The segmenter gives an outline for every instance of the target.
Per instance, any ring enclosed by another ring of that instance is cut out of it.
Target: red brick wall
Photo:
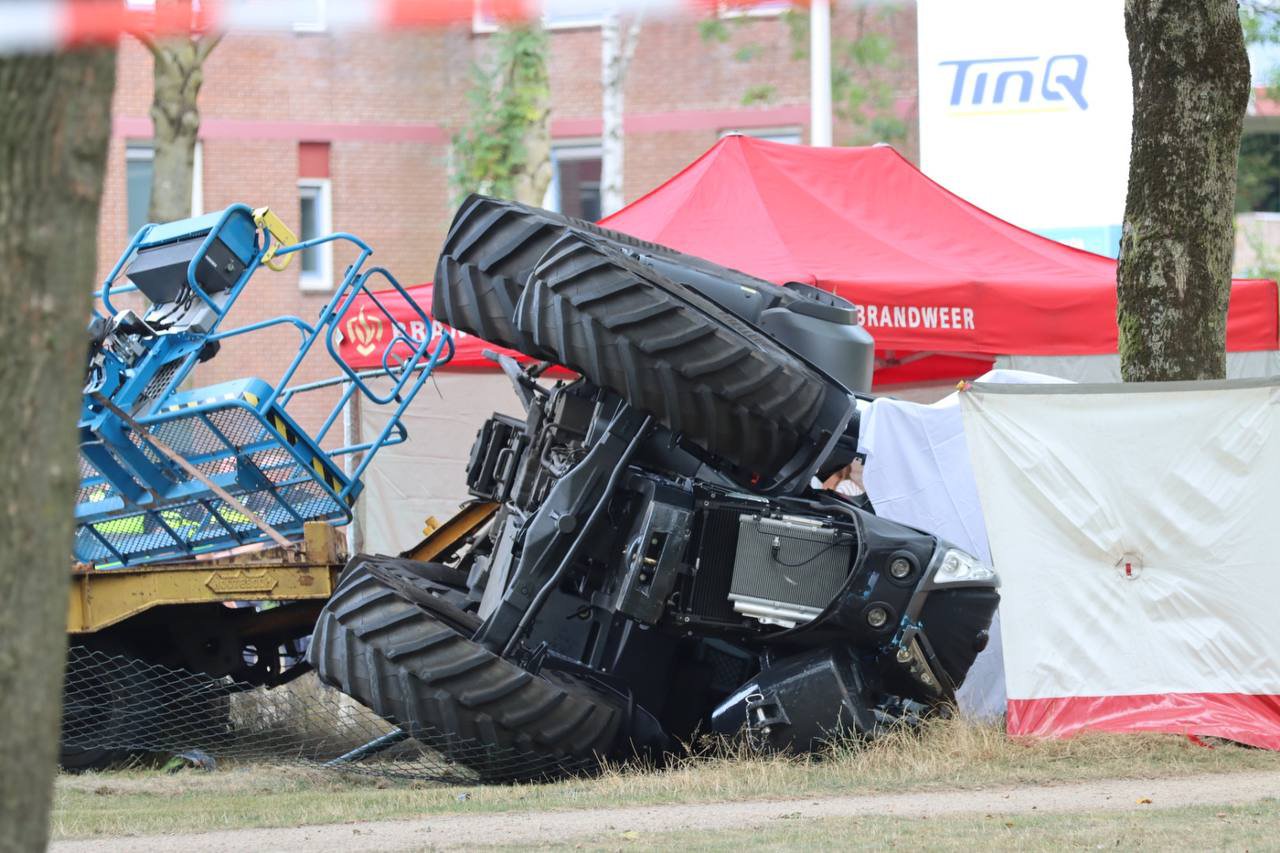
[[[210,55],[201,96],[204,210],[215,210],[237,201],[272,207],[290,225],[298,223],[297,146],[300,141],[331,142],[332,227],[359,235],[376,250],[371,262],[386,266],[406,285],[429,280],[451,211],[452,191],[448,183],[448,138],[464,118],[472,64],[485,53],[488,37],[460,30],[392,35],[363,34],[231,35]],[[776,18],[759,18],[732,27],[728,43],[705,42],[694,19],[645,20],[627,84],[626,196],[631,200],[666,179],[710,146],[726,128],[807,124],[808,63],[793,58],[787,28]],[[121,45],[114,111],[116,117],[99,230],[99,277],[107,272],[126,242],[125,142],[150,137],[151,59],[135,41],[126,38]],[[564,139],[599,134],[599,29],[552,31],[553,132]],[[295,352],[297,333],[282,329],[227,343],[222,353],[202,369],[201,382],[252,374],[273,382]],[[296,267],[280,273],[261,270],[227,322],[236,325],[284,313],[313,321],[329,296],[299,291]],[[888,32],[900,49],[900,78],[896,83],[913,128],[905,152],[914,159],[915,11],[909,6],[885,19],[837,10],[832,23],[839,38],[869,24]],[[306,427],[314,430],[331,397],[290,406]],[[773,85],[776,97],[768,104],[745,109],[742,94],[759,82]],[[317,356],[304,364],[298,382],[334,374],[331,363]],[[739,47],[758,44],[758,55],[745,64],[734,57]],[[338,280],[352,253],[338,250],[332,267]],[[837,126],[837,142],[848,131]]]

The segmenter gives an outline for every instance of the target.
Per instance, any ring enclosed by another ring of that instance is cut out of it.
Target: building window
[[[608,15],[617,9],[617,0],[544,0],[541,5],[542,11],[542,24],[545,29],[560,29],[600,27]],[[474,7],[473,24],[473,31],[477,33],[491,33],[499,29],[500,20],[491,10],[491,4],[485,0],[476,0]]]
[[[154,149],[152,143],[140,142],[126,143],[126,180],[127,236],[131,239],[141,227],[149,222],[150,202],[154,177]],[[198,140],[194,147],[190,215],[194,217],[203,213],[203,145]]]
[[[310,0],[304,4],[295,4],[295,6],[305,6],[307,14],[294,20],[293,26],[294,32],[305,33],[325,32],[327,28],[327,10],[328,0]]]
[[[721,132],[721,137],[732,135],[741,135],[786,144],[802,144],[802,130],[796,126],[786,127],[749,128],[726,130]]]
[[[304,179],[298,181],[299,193],[299,241],[307,241],[329,234],[331,230],[330,182],[326,179]],[[332,291],[332,242],[301,250],[299,282],[301,289],[311,291]]]
[[[593,222],[601,218],[601,146],[594,143],[553,144],[552,153],[552,178],[543,206],[547,209],[577,218]]]
[[[193,153],[193,177],[191,199],[191,216],[196,217],[204,214],[203,181],[203,143],[197,139]]]
[[[154,170],[154,150],[150,143],[127,143],[126,148],[127,234],[130,239],[148,222]]]

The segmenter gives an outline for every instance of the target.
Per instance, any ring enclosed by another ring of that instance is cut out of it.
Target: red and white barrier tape
[[[686,13],[705,15],[724,8],[762,6],[761,0],[509,0],[193,0],[193,14],[171,12],[172,7],[161,2],[159,11],[150,0],[0,0],[0,54],[44,51],[95,43],[110,43],[126,33],[141,32],[164,35],[207,30],[225,32],[288,32],[322,20],[325,31],[383,31],[469,25],[480,15],[486,21],[526,20],[542,15],[552,18],[602,16],[614,10],[624,14],[663,16]]]

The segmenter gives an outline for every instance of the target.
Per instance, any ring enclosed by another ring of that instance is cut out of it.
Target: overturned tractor
[[[473,195],[459,210],[444,246],[436,274],[434,314],[445,323],[540,360],[529,367],[502,359],[525,407],[523,418],[497,413],[481,427],[468,464],[468,484],[488,523],[437,552],[433,562],[370,555],[354,558],[318,621],[308,656],[321,677],[484,779],[534,778],[591,768],[602,760],[664,754],[701,732],[740,733],[769,748],[810,750],[839,733],[866,735],[949,704],[986,638],[998,598],[996,576],[981,562],[936,537],[878,517],[867,502],[812,488],[813,480],[845,466],[856,453],[859,405],[870,382],[874,346],[847,302],[803,284],[779,286],[661,247],[521,205]],[[547,383],[540,378],[548,362],[569,367],[580,379]]]

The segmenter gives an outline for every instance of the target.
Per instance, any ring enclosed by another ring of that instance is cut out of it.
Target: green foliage
[[[1280,4],[1274,0],[1240,0],[1240,17],[1246,40],[1248,44],[1280,44]]]
[[[701,38],[705,41],[723,43],[727,42],[730,37],[730,31],[724,19],[714,16],[699,22],[699,30]]]
[[[513,178],[528,162],[523,140],[527,129],[540,120],[549,92],[547,65],[548,40],[544,31],[535,25],[509,28],[492,36],[493,56],[489,65],[476,65],[473,69],[473,82],[468,92],[469,114],[467,123],[452,139],[454,156],[453,183],[459,195],[477,191],[509,198],[513,193]]]
[[[895,93],[892,82],[904,65],[893,42],[878,25],[887,21],[901,9],[898,3],[883,3],[872,9],[861,7],[848,12],[858,17],[857,35],[852,38],[838,37],[833,31],[832,46],[832,95],[835,114],[844,123],[847,136],[841,143],[859,145],[880,142],[900,144],[906,140],[908,126],[894,112]],[[783,12],[779,17],[788,30],[791,60],[807,60],[809,53],[809,18],[807,10],[794,7]],[[759,20],[744,16],[723,18],[714,16],[699,23],[703,41],[728,44],[734,31]],[[744,105],[768,103],[776,97],[776,87],[766,84],[750,85],[741,100]],[[748,63],[762,54],[762,48],[757,43],[749,42],[738,47],[734,53],[735,61]],[[837,8],[833,16],[843,13]]]
[[[1253,263],[1240,269],[1238,274],[1249,277],[1280,280],[1280,251],[1273,242],[1268,241],[1261,227],[1256,226],[1242,228],[1242,235],[1253,256]]]
[[[1249,45],[1275,48],[1280,45],[1280,3],[1275,0],[1243,0],[1240,4],[1240,17],[1246,41]],[[1266,83],[1267,96],[1274,100],[1280,100],[1280,67],[1266,68],[1263,77]]]
[[[905,141],[908,127],[894,112],[895,93],[893,81],[903,65],[894,44],[879,25],[887,23],[899,10],[898,4],[888,3],[872,9],[862,7],[853,12],[859,18],[856,37],[848,38],[832,37],[832,96],[835,115],[852,128],[852,136],[845,142],[856,145],[884,142],[899,144]],[[787,14],[794,56],[807,59],[809,32],[807,15],[794,9]]]
[[[1280,136],[1273,133],[1246,133],[1242,136],[1237,175],[1236,212],[1280,211]],[[1280,3],[1275,0],[1241,0],[1240,19],[1248,45],[1274,49],[1280,45]],[[1280,66],[1272,66],[1255,75],[1265,81],[1265,98],[1280,102]]]
[[[1270,133],[1247,133],[1242,136],[1238,165],[1236,203],[1236,213],[1260,211],[1280,211],[1280,134]]]
[[[742,102],[744,106],[767,103],[771,102],[776,94],[776,87],[766,84],[749,86],[742,98]]]

